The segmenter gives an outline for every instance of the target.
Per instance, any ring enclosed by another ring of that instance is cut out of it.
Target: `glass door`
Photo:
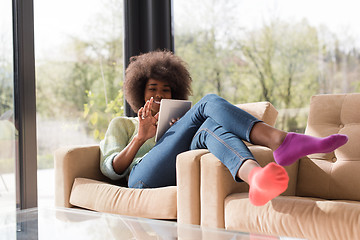
[[[13,43],[12,10],[12,1],[0,1],[0,214],[9,214],[15,217],[16,203],[16,179],[15,174],[16,170],[15,165],[16,151],[18,143],[18,130],[14,123],[14,100],[13,57]],[[9,223],[7,219],[0,217],[0,226],[7,226],[14,230],[6,233],[5,239],[15,239],[16,235],[16,226],[15,222]]]
[[[38,203],[39,207],[46,205],[54,206],[54,151],[61,147],[81,145],[98,144],[102,138],[112,117],[123,114],[123,99],[121,89],[121,84],[123,77],[123,29],[123,0],[64,0],[58,1],[34,0],[35,55],[36,79],[37,125],[38,169]]]
[[[13,94],[14,90],[13,81],[13,51],[12,18],[12,6],[11,1],[1,1],[0,4],[0,212],[16,209],[15,188],[15,154],[17,143],[17,130],[14,121],[14,99]]]

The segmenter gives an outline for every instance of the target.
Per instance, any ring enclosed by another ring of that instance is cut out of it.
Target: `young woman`
[[[128,176],[128,186],[132,188],[152,188],[176,185],[176,155],[189,150],[206,148],[218,158],[230,171],[235,181],[245,181],[250,185],[249,195],[250,201],[257,206],[263,205],[286,190],[289,179],[283,166],[292,164],[303,156],[314,153],[333,151],[347,142],[347,136],[336,134],[322,139],[295,133],[288,133],[269,126],[248,113],[233,105],[217,95],[211,94],[205,96],[198,102],[180,119],[176,121],[161,139],[155,144],[154,138],[156,131],[159,107],[161,99],[187,99],[191,92],[191,78],[184,62],[170,52],[162,51],[157,51],[133,57],[129,66],[126,71],[126,77],[124,85],[126,99],[134,110],[139,114],[137,118],[118,117],[112,120],[106,133],[104,140],[100,142],[101,156],[101,172],[113,180]],[[258,145],[266,146],[273,150],[276,163],[271,163],[261,168],[252,154],[242,140]]]

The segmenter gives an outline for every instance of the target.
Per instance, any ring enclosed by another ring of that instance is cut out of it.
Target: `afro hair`
[[[173,99],[187,100],[191,92],[191,85],[192,79],[185,63],[182,59],[176,56],[172,52],[166,51],[154,51],[130,58],[130,63],[126,70],[124,86],[125,97],[132,109],[136,112],[145,104],[144,97],[144,93],[146,84],[149,79],[155,79],[161,81],[166,81],[170,86]]]

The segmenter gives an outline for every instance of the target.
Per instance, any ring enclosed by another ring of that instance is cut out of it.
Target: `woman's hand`
[[[177,122],[180,118],[176,118],[178,119],[172,119],[170,123],[170,127],[171,126]]]
[[[151,109],[153,101],[152,97],[138,112],[139,124],[139,129],[137,134],[125,148],[118,154],[116,156],[113,161],[113,167],[116,173],[121,174],[128,168],[139,150],[144,143],[149,139],[155,136],[157,127],[158,114],[152,117]]]
[[[158,116],[158,112],[155,116],[152,116],[152,112],[151,111],[153,102],[153,98],[152,98],[146,102],[144,106],[145,107],[140,108],[138,112],[139,125],[138,138],[143,140],[144,141],[145,141],[155,136],[157,127]]]

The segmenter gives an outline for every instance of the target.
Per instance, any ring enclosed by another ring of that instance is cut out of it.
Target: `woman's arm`
[[[142,145],[149,139],[155,136],[156,132],[156,124],[158,115],[152,116],[151,114],[151,110],[153,99],[146,102],[145,106],[138,111],[139,125],[139,131],[126,147],[118,154],[116,156],[113,160],[113,167],[116,173],[121,174],[129,167],[136,155]]]
[[[116,173],[121,174],[129,167],[135,157],[135,156],[140,148],[145,142],[147,140],[140,139],[137,134],[126,147],[118,154],[116,156],[113,160],[113,167]]]

